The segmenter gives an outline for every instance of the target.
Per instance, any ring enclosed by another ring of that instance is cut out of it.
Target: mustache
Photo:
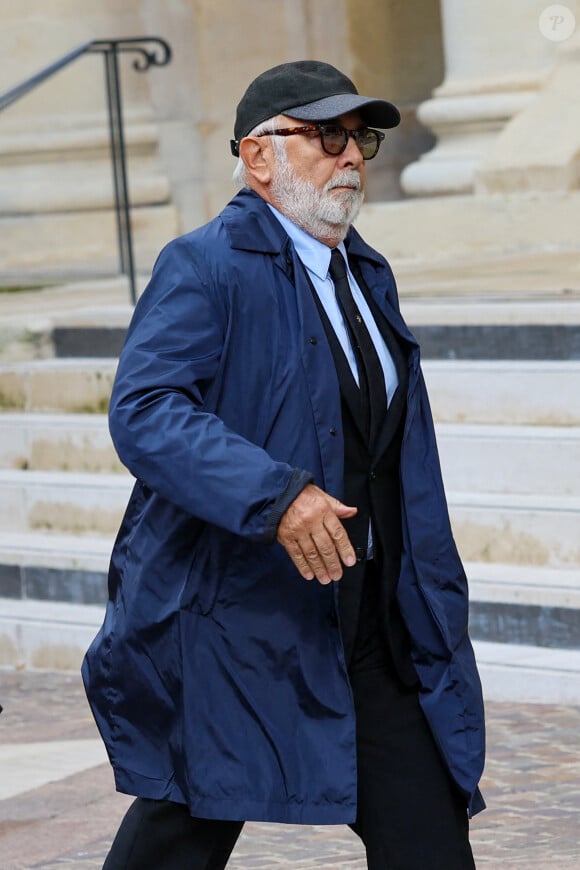
[[[355,170],[345,170],[338,175],[332,178],[325,186],[325,190],[331,190],[340,187],[351,187],[359,191],[361,187],[361,181],[359,172]]]

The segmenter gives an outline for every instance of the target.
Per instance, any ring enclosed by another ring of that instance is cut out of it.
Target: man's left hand
[[[346,531],[340,519],[350,518],[356,514],[358,508],[345,505],[313,484],[308,484],[290,505],[283,515],[278,528],[277,539],[284,546],[298,570],[305,579],[316,579],[322,584],[327,584],[342,577],[342,565],[351,566],[356,563],[356,556]]]

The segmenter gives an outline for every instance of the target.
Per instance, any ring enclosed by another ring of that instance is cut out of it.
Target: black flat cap
[[[232,153],[237,157],[239,141],[260,123],[278,114],[286,114],[299,120],[312,121],[329,120],[352,111],[359,111],[366,125],[382,128],[392,128],[400,123],[400,113],[393,104],[384,100],[359,95],[356,86],[347,76],[331,65],[323,62],[306,60],[282,64],[265,71],[250,84],[238,105],[234,130],[234,138],[231,142]]]

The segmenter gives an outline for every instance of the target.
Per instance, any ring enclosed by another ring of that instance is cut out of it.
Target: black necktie
[[[357,362],[362,403],[367,408],[368,418],[369,444],[373,444],[383,422],[387,407],[387,396],[383,370],[375,347],[362,316],[354,301],[347,276],[344,258],[337,249],[332,249],[329,272],[334,283],[336,296],[344,318]]]

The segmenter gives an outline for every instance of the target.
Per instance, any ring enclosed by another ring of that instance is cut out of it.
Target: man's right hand
[[[308,580],[316,578],[321,584],[327,584],[342,577],[342,565],[351,566],[356,563],[356,556],[345,529],[340,520],[352,517],[357,513],[357,508],[345,505],[313,484],[308,484],[290,505],[283,515],[278,528],[277,539],[284,547],[301,575]]]

